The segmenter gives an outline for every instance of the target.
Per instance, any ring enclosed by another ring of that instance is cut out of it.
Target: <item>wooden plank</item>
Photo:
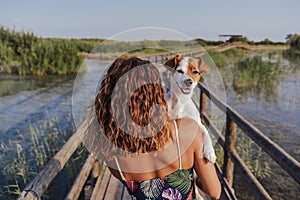
[[[111,174],[108,168],[106,167],[103,175],[97,179],[97,181],[92,194],[91,199],[92,200],[97,200],[104,199],[107,188],[110,180]]]
[[[93,166],[92,173],[92,178],[97,178],[101,173],[101,165],[100,161],[96,160],[98,161],[95,161]]]
[[[197,84],[209,98],[224,112],[228,114],[245,133],[258,145],[275,161],[297,182],[300,184],[300,163],[296,160],[279,146],[266,136],[249,122],[240,115],[233,109],[229,106],[221,101],[211,92],[209,92],[207,88],[201,83]]]
[[[95,162],[95,157],[90,154],[87,159],[81,170],[74,183],[66,198],[68,200],[78,199],[79,196],[86,181],[92,169],[93,165]]]
[[[131,200],[132,199],[128,192],[126,187],[123,185],[122,195],[122,199],[125,200]]]
[[[112,175],[111,176],[110,181],[108,187],[109,189],[107,191],[105,195],[105,199],[109,199],[120,200],[122,199],[122,195],[123,185],[120,181],[121,180],[119,180]]]

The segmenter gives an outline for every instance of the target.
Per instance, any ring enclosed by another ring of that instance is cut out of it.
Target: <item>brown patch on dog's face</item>
[[[192,78],[194,82],[199,82],[203,73],[207,73],[206,74],[210,72],[210,68],[208,66],[203,60],[202,58],[198,57],[194,58],[190,58],[189,60],[188,69],[188,75]]]
[[[183,58],[182,55],[178,54],[176,56],[171,59],[170,59],[164,64],[167,66],[171,67],[172,69],[176,69],[179,63]]]

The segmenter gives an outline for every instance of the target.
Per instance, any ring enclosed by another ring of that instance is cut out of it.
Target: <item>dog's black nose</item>
[[[186,86],[191,86],[192,84],[193,83],[191,79],[186,79],[184,82]]]

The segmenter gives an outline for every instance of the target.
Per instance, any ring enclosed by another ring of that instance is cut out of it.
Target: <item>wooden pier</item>
[[[247,135],[283,169],[291,177],[300,185],[300,163],[291,156],[233,109],[225,103],[220,100],[214,93],[210,91],[201,83],[197,85],[200,89],[200,95],[199,110],[202,120],[208,126],[211,131],[218,139],[218,144],[224,149],[224,161],[221,169],[217,164],[215,165],[223,190],[221,199],[228,200],[237,199],[232,188],[233,182],[233,171],[238,170],[244,176],[247,181],[247,186],[256,197],[256,199],[273,199],[254,175],[248,168],[235,149],[236,129],[238,127]],[[83,191],[85,199],[131,199],[126,190],[119,180],[112,176],[108,169],[93,156],[89,155],[86,161],[76,179],[69,193],[65,198],[69,200],[77,199]],[[54,178],[60,173],[72,155],[81,144],[80,135],[86,128],[83,123],[76,131],[56,155],[48,162],[43,170],[36,176],[32,182],[28,184],[22,192],[18,199],[23,200],[37,200],[41,198]],[[207,105],[206,104],[207,98],[226,114],[226,129],[224,134],[213,125],[206,112]],[[148,59],[154,59],[164,61],[164,56],[171,56],[168,54],[160,54]],[[186,55],[194,55],[202,52],[186,52]]]

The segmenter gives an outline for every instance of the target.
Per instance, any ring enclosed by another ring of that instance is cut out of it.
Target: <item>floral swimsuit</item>
[[[192,199],[196,199],[195,196],[193,180],[193,168],[189,169],[182,169],[182,163],[181,158],[179,141],[178,134],[178,130],[176,122],[174,120],[175,127],[177,147],[178,152],[179,164],[179,169],[176,171],[163,178],[158,177],[153,179],[142,181],[127,181],[124,176],[120,168],[118,161],[115,156],[116,164],[122,179],[122,183],[127,187],[129,193],[133,199],[142,200],[146,199],[157,200],[177,200]]]

